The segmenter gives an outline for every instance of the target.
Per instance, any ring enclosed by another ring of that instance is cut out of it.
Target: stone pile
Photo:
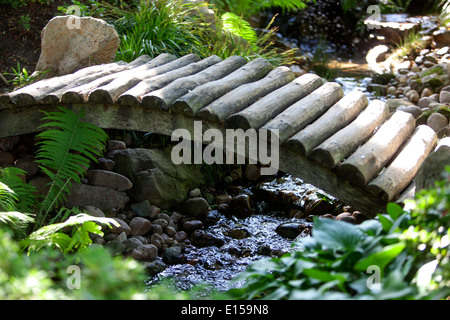
[[[389,77],[383,84],[373,83],[369,85],[369,89],[373,91],[377,91],[379,95],[386,96],[388,105],[391,112],[401,110],[412,114],[416,119],[416,125],[426,124],[435,130],[438,134],[438,138],[442,138],[450,134],[449,120],[450,116],[450,46],[435,48],[436,44],[430,41],[429,45],[418,54],[414,59],[410,58],[395,62],[394,75],[389,81]],[[375,77],[374,82],[383,82],[383,77],[387,74]]]

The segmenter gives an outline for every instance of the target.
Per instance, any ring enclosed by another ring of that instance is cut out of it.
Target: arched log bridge
[[[170,135],[178,128],[187,129],[195,140],[194,121],[202,121],[202,130],[216,129],[225,134],[226,129],[266,129],[270,132],[279,132],[279,169],[303,179],[357,209],[372,215],[385,211],[386,202],[401,201],[412,194],[416,172],[421,164],[433,149],[437,138],[433,130],[425,125],[416,127],[414,118],[411,114],[400,111],[391,114],[386,104],[378,99],[370,102],[362,92],[354,91],[344,97],[342,88],[337,83],[325,82],[313,73],[297,77],[286,67],[273,68],[268,61],[259,58],[249,62],[237,55],[224,60],[216,56],[201,59],[193,53],[179,58],[169,54],[161,54],[153,59],[144,55],[130,63],[119,62],[88,67],[68,75],[45,79],[0,97],[0,138],[36,132],[41,124],[42,111],[55,111],[59,105],[77,111],[85,109],[85,120],[104,128],[134,130]]]

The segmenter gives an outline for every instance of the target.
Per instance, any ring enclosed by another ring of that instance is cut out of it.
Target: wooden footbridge
[[[400,201],[412,193],[415,175],[420,165],[433,149],[437,138],[433,130],[427,126],[415,127],[415,119],[411,114],[400,111],[391,114],[386,104],[378,99],[369,104],[367,97],[360,92],[354,91],[344,97],[342,88],[335,82],[324,83],[321,78],[313,74],[306,74],[297,78],[287,67],[272,68],[269,62],[260,58],[250,62],[236,56],[223,60],[216,56],[201,59],[193,54],[178,58],[169,54],[162,54],[153,59],[143,55],[129,64],[121,62],[88,67],[68,75],[46,79],[0,97],[0,138],[39,131],[43,111],[55,111],[59,105],[75,111],[85,109],[85,120],[104,128],[134,130],[171,135],[174,130],[184,128],[193,133],[194,121],[202,120],[202,130],[217,129],[224,133],[227,128],[279,130],[280,146],[279,169],[312,184],[359,210],[371,215],[384,211],[387,201]]]

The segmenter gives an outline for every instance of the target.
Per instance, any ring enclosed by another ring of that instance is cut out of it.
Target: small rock
[[[83,211],[88,214],[95,217],[105,217],[105,215],[103,211],[98,208],[97,208],[93,206],[85,206]]]
[[[387,93],[389,95],[394,95],[397,90],[398,89],[394,86],[390,86],[389,88],[388,86]]]
[[[139,246],[143,245],[143,242],[138,239],[133,237],[134,238],[129,238],[124,241],[123,243],[125,246],[125,252],[129,252],[133,250],[135,248]]]
[[[336,220],[344,221],[347,222],[351,223],[355,223],[356,219],[352,216],[353,215],[347,212],[343,212],[345,213],[342,213],[337,216],[336,215]]]
[[[439,98],[439,94],[435,93],[437,94],[432,94],[432,95],[428,97],[434,100],[434,101],[439,103],[440,102]]]
[[[163,228],[167,227],[168,225],[168,224],[167,220],[163,219],[157,219],[152,222],[152,223],[158,225],[159,225]]]
[[[203,227],[203,225],[202,221],[198,220],[188,220],[183,223],[183,230],[187,232],[187,233],[191,233],[194,231]]]
[[[316,200],[309,202],[306,206],[305,211],[306,215],[322,215],[330,212],[334,210],[335,206],[327,201],[320,199],[316,199]]]
[[[102,186],[110,188],[114,190],[121,191],[126,191],[132,188],[133,185],[129,179],[122,175],[111,171],[101,170],[88,170],[86,174],[88,180],[91,185]]]
[[[189,197],[193,198],[196,197],[200,197],[201,195],[201,190],[198,188],[196,188],[192,190],[189,193]]]
[[[115,165],[115,163],[113,160],[109,159],[107,159],[102,157],[97,159],[98,161],[98,167],[103,170],[112,171]]]
[[[160,213],[158,213],[155,218],[158,219],[163,219],[167,221],[169,223],[171,219],[170,218],[168,214],[164,212]]]
[[[202,215],[206,213],[210,208],[208,203],[204,198],[200,197],[193,197],[195,198],[190,198],[185,201],[182,206],[182,209],[185,215],[193,217],[197,217]]]
[[[140,202],[132,204],[130,207],[135,212],[137,216],[144,217],[150,217],[150,213],[151,209],[150,208],[150,204],[148,200],[145,200]]]
[[[105,244],[105,246],[110,252],[113,256],[122,254],[125,251],[126,247],[124,244],[118,241],[112,240]]]
[[[304,224],[296,222],[289,222],[279,225],[275,230],[277,234],[283,237],[293,239],[300,235],[305,229],[306,226]]]
[[[429,97],[422,97],[424,98],[420,98],[417,105],[418,105],[418,107],[422,109],[428,107],[430,103],[435,102],[434,100]]]
[[[13,164],[14,162],[14,157],[10,152],[0,151],[0,165],[3,164]]]
[[[236,196],[232,198],[229,205],[228,212],[238,217],[239,218],[244,218],[249,217],[252,213],[252,211],[250,201],[250,197],[247,195],[242,194]]]
[[[154,234],[162,234],[163,232],[163,227],[159,224],[152,224],[152,230]]]
[[[335,217],[331,214],[325,214],[321,216],[322,218],[333,219],[334,221]]]
[[[147,274],[152,277],[163,271],[167,268],[167,266],[164,262],[159,259],[156,259],[153,261],[145,263],[144,267]]]
[[[443,47],[440,49],[436,51],[436,55],[443,56],[446,54],[448,54],[450,50],[450,47],[446,46],[444,47]]]
[[[204,221],[205,226],[211,226],[216,224],[221,218],[217,210],[210,210],[206,215],[203,221]]]
[[[141,236],[149,232],[152,228],[152,224],[149,220],[142,217],[134,217],[130,222],[131,235],[136,236]]]
[[[398,110],[403,111],[411,114],[417,119],[422,113],[422,109],[416,106],[402,106],[397,109]]]
[[[439,102],[445,104],[450,104],[450,92],[442,90],[441,91],[439,97]]]
[[[412,91],[407,92],[405,96],[411,101],[411,102],[416,103],[419,101],[420,97],[419,93],[415,90],[410,90]]]
[[[428,88],[424,88],[422,91],[421,96],[421,98],[425,97],[429,97],[429,96],[433,95],[433,91],[432,90]]]
[[[173,246],[166,249],[163,255],[163,261],[168,264],[171,265],[176,264],[180,264],[185,262],[186,258],[182,253],[182,248],[179,246]]]
[[[126,149],[126,145],[123,141],[115,140],[109,140],[107,144],[108,151],[109,150],[122,150]]]
[[[232,196],[228,194],[220,194],[222,195],[217,195],[214,200],[214,203],[218,205],[223,204],[229,204],[232,198]]]
[[[352,215],[355,220],[355,221],[356,224],[360,224],[366,220],[368,219],[368,217],[359,211],[354,211]]]
[[[131,230],[129,226],[126,222],[122,220],[117,218],[112,218],[119,223],[119,226],[115,226],[113,225],[110,231],[115,234],[119,234],[123,232],[125,232],[127,236],[131,234]]]
[[[157,247],[152,244],[144,244],[142,245],[137,247],[132,250],[132,257],[138,260],[149,261],[154,260],[158,255],[158,251]]]
[[[165,228],[164,227],[164,232],[170,237],[174,237],[177,232],[174,227],[170,226],[169,226]]]
[[[200,229],[198,229],[194,231],[190,237],[190,240],[193,245],[199,247],[214,246],[221,247],[224,243],[224,241],[205,231]]]
[[[122,243],[127,240],[127,236],[125,232],[123,232],[119,234],[118,233],[117,238],[116,236],[114,240]]]
[[[175,240],[180,243],[187,239],[188,237],[187,233],[184,231],[179,231],[173,236],[174,240]]]
[[[447,118],[441,114],[439,113],[432,113],[434,114],[430,115],[427,121],[427,125],[431,127],[435,132],[438,132],[449,124]]]
[[[234,239],[242,239],[246,238],[249,234],[247,230],[239,228],[235,228],[237,229],[234,229],[227,231],[224,233],[225,235]]]

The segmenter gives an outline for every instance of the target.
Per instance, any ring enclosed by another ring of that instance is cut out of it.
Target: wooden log
[[[379,100],[374,100],[369,105],[353,122],[333,135],[311,151],[309,157],[323,166],[332,169],[338,164],[338,162],[345,158],[368,139],[373,134],[374,130],[384,122],[390,115],[387,104]]]
[[[224,77],[228,75],[245,64],[246,60],[242,57],[236,56],[232,56],[196,74],[187,77],[179,78],[163,88],[147,94],[142,97],[141,104],[142,106],[155,109],[162,109],[166,110],[173,102],[195,88],[204,84]]]
[[[257,58],[225,77],[224,78],[206,83],[196,88],[175,101],[169,108],[170,110],[178,113],[182,113],[193,116],[202,108],[221,97],[228,92],[233,90],[244,84],[256,81],[267,75],[268,72],[272,69],[272,65],[266,60],[261,58]]]
[[[232,115],[225,120],[225,125],[230,128],[241,128],[245,130],[251,128],[258,129],[264,124],[276,116],[287,108],[318,88],[323,84],[323,80],[318,76],[314,74],[305,74],[292,82],[260,99],[247,108],[239,112]]]
[[[386,202],[390,202],[403,190],[408,186],[415,176],[420,166],[432,150],[437,140],[437,136],[434,130],[424,124],[417,127],[412,137],[397,156],[383,172],[366,186],[366,190],[370,193]]]
[[[105,70],[80,78],[65,86],[58,90],[47,93],[40,98],[36,96],[37,103],[44,104],[55,104],[60,102],[62,97],[65,92],[73,88],[91,83],[97,79],[119,72],[124,71],[123,67],[119,67],[115,68],[105,68]]]
[[[90,66],[79,70],[72,74],[55,77],[42,80],[20,89],[13,92],[8,95],[0,96],[0,109],[7,107],[12,107],[12,105],[21,106],[30,105],[42,102],[45,97],[50,94],[65,87],[73,87],[73,84],[82,79],[96,74],[99,75],[106,75],[137,67],[151,60],[150,56],[144,55],[127,64],[123,61],[107,64]],[[54,96],[48,99],[48,102],[55,102]]]
[[[133,72],[115,79],[106,85],[97,88],[90,92],[88,96],[88,103],[115,103],[120,95],[136,85],[144,79],[146,79],[178,69],[192,63],[199,61],[201,59],[195,54],[189,54],[182,57],[155,67],[150,69]]]
[[[349,181],[354,185],[363,188],[388,162],[413,131],[415,127],[415,119],[411,114],[400,111],[396,111],[389,120],[385,122],[369,141],[362,146],[337,168],[339,176]]]
[[[323,84],[323,80],[318,76],[314,74],[305,74],[292,82],[271,93],[257,101],[247,108],[230,116],[225,122],[225,126],[232,128],[240,128],[247,129],[252,128],[257,129],[303,98],[318,88]]]
[[[81,79],[92,74],[105,73],[105,74],[118,72],[126,69],[126,65],[122,63],[112,63],[110,64],[93,66],[82,69],[72,74],[50,78],[42,80],[3,96],[0,100],[0,104],[5,105],[5,102],[9,107],[16,106],[23,106],[37,104],[47,95],[63,87],[68,86]]]
[[[273,70],[265,77],[261,80],[243,85],[233,90],[201,109],[197,112],[198,117],[215,122],[221,122],[234,113],[242,110],[250,105],[262,97],[294,80],[295,76],[293,72],[287,67],[278,67]]]
[[[281,144],[297,132],[305,127],[314,121],[339,100],[343,97],[343,90],[341,86],[334,82],[328,82],[314,91],[310,94],[288,108],[263,126],[261,128],[269,131],[278,130],[278,134]]]
[[[176,57],[172,55],[168,54],[161,54],[150,61],[137,67],[119,72],[112,74],[107,76],[101,77],[89,83],[69,89],[62,95],[61,100],[62,103],[82,103],[88,101],[88,96],[90,92],[98,87],[106,85],[116,79],[129,76],[131,74],[142,71],[151,69],[172,61],[176,59]]]
[[[358,114],[368,105],[368,99],[364,93],[355,90],[340,100],[318,119],[296,134],[285,143],[285,146],[303,155],[308,155],[311,151],[314,148],[355,119]]]
[[[403,207],[406,205],[406,201],[409,200],[413,200],[415,197],[416,185],[414,179],[403,192],[399,195],[395,201],[395,203],[396,203]]]
[[[120,95],[117,101],[120,105],[138,106],[140,102],[140,97],[148,93],[159,89],[180,78],[186,77],[197,73],[223,60],[217,56],[213,55],[195,63],[192,63],[183,67],[149,79],[145,79],[132,88]]]

